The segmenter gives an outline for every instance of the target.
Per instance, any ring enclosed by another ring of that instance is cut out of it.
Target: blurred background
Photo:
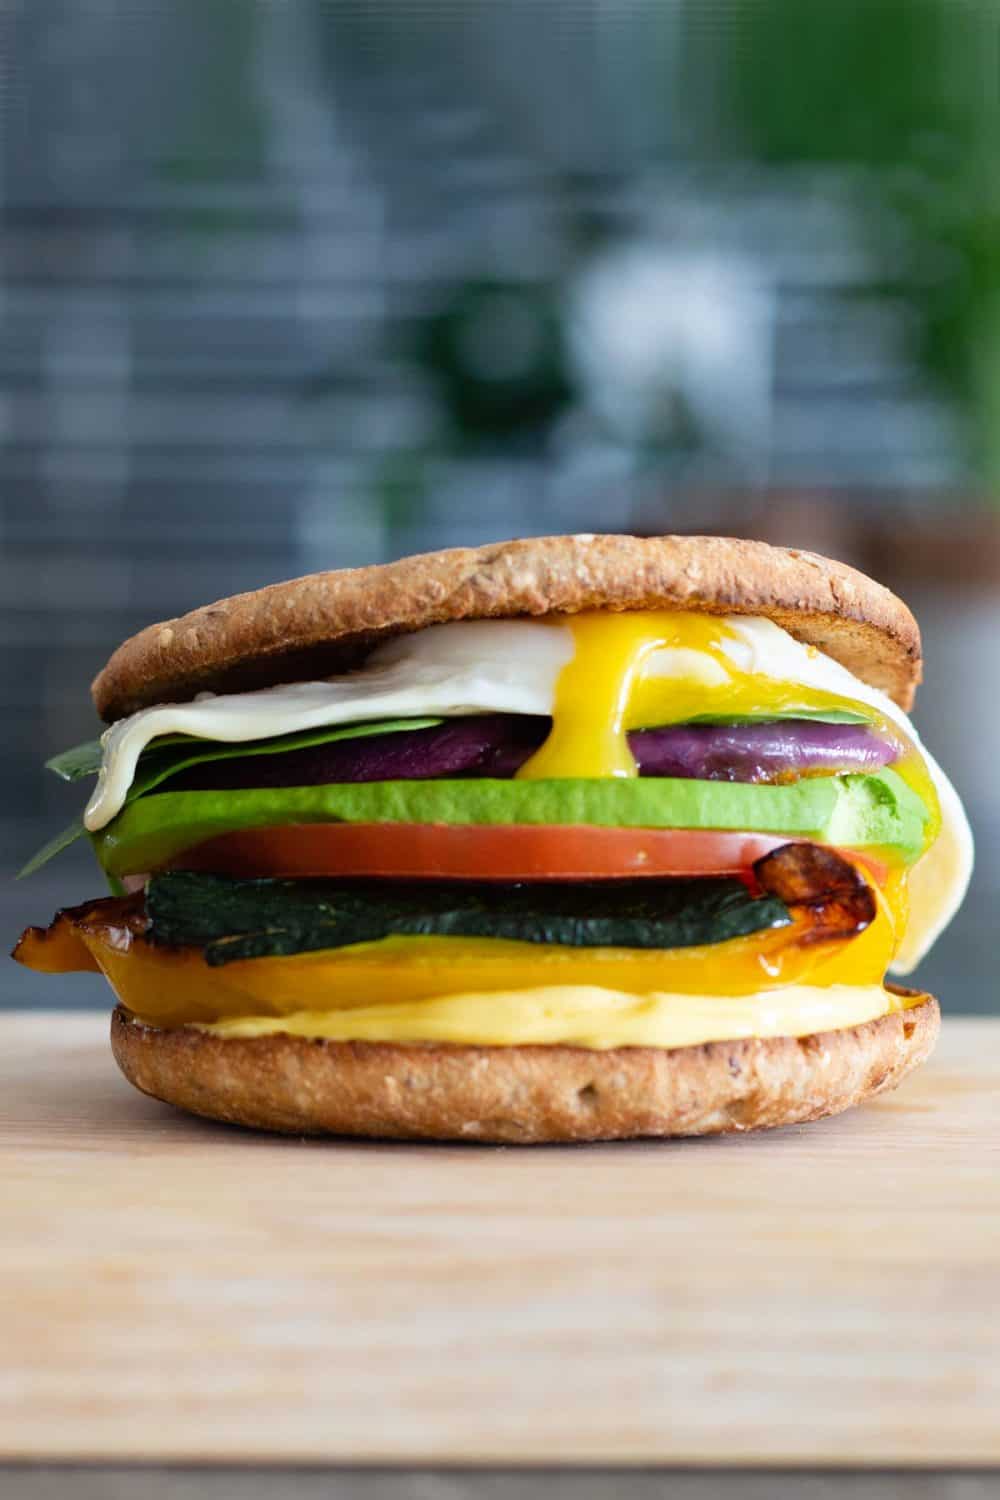
[[[6,935],[98,890],[89,851],[78,848],[19,885],[12,873],[82,800],[40,769],[45,757],[96,732],[86,686],[117,641],[152,620],[298,572],[379,561],[413,550],[563,530],[724,531],[828,551],[870,571],[908,598],[923,626],[927,666],[915,720],[964,795],[978,835],[979,864],[969,902],[919,974],[956,1011],[999,1010],[993,924],[1000,873],[1000,508],[1000,7],[970,0],[279,0],[9,0],[0,7],[0,685],[3,707],[0,913]],[[107,1004],[103,981],[53,982],[8,965],[0,1004]]]

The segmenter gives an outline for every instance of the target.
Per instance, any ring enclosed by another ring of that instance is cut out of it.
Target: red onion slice
[[[394,780],[470,777],[511,778],[545,739],[549,729],[548,719],[507,715],[484,715],[450,720],[430,728],[341,741],[282,753],[206,762],[178,774],[163,784],[163,790],[269,787]],[[632,732],[628,739],[642,776],[758,783],[788,781],[808,774],[873,773],[898,758],[901,747],[869,726],[792,719],[731,724],[689,724]]]

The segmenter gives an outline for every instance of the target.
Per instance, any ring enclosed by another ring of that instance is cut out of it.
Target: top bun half
[[[449,621],[577,613],[584,610],[678,609],[768,617],[802,642],[818,648],[908,711],[921,675],[920,631],[909,609],[886,588],[848,566],[811,553],[742,539],[684,536],[581,535],[529,539],[423,554],[384,565],[317,573],[228,598],[143,630],[119,646],[91,686],[100,717],[109,722],[156,703],[188,701],[201,691],[239,692],[289,681],[327,677],[354,668],[376,643],[392,636]]]

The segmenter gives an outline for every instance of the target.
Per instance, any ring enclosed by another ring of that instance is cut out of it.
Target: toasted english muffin
[[[418,555],[385,565],[313,574],[207,605],[177,619],[151,625],[118,647],[91,687],[100,717],[110,722],[155,703],[185,701],[200,691],[235,692],[350,670],[376,643],[395,635],[450,621],[664,608],[767,617],[808,645],[815,646],[908,710],[921,675],[921,636],[911,612],[888,589],[848,566],[811,553],[724,537],[588,535],[536,538]]]

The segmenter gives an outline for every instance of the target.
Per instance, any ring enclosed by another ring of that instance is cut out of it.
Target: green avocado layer
[[[584,825],[748,831],[812,837],[837,846],[891,848],[906,862],[913,862],[923,850],[929,813],[921,800],[891,768],[874,775],[821,776],[779,786],[660,778],[625,780],[446,780],[340,784],[307,787],[155,793],[133,801],[93,840],[98,857],[107,874],[118,877],[159,868],[188,848],[222,834],[247,829],[320,822]]]
[[[344,740],[428,728],[443,722],[440,718],[428,717],[364,722],[338,726],[323,726],[265,740],[225,743],[176,734],[158,737],[143,751],[126,798],[126,806],[143,797],[179,773],[202,763],[262,755],[277,755],[287,751]],[[66,782],[75,782],[98,775],[103,759],[102,741],[94,740],[74,746],[47,760],[46,767]],[[86,833],[82,819],[77,817],[33,855],[19,872],[18,879],[36,872]],[[865,716],[850,710],[795,711],[793,717],[840,722],[865,722]],[[746,719],[703,715],[692,718],[692,723],[745,723]]]

